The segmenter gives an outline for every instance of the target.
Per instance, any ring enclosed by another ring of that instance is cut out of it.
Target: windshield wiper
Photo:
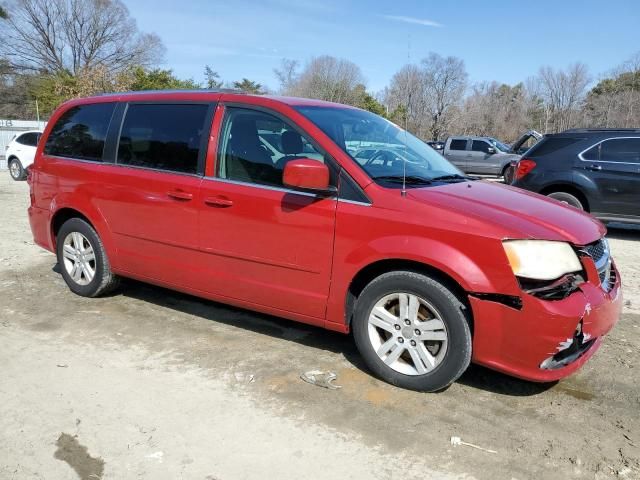
[[[457,174],[446,174],[448,175],[443,175],[435,177],[430,180],[434,181],[438,181],[457,180],[474,180],[474,178],[468,176]]]
[[[403,181],[407,184],[411,184],[415,185],[418,184],[422,184],[427,185],[432,183],[432,181],[418,176],[411,176],[411,175],[404,177],[401,175],[383,175],[379,176],[373,177],[374,180],[379,180],[396,183],[403,183]]]

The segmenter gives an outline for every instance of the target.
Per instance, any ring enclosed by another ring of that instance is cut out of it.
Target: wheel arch
[[[53,212],[49,223],[49,230],[51,249],[55,253],[57,242],[57,235],[60,228],[66,221],[72,218],[79,218],[87,222],[96,232],[100,238],[106,251],[112,266],[117,262],[116,252],[110,231],[106,222],[100,213],[96,209],[90,208],[89,209],[79,208],[74,204],[63,202],[57,197],[56,200],[52,205]]]
[[[466,307],[472,333],[473,333],[473,314],[468,297],[468,293],[462,285],[450,275],[444,271],[432,265],[419,261],[400,258],[391,258],[376,261],[365,266],[359,270],[350,282],[345,300],[345,313],[347,325],[350,326],[357,299],[368,284],[376,278],[383,274],[395,271],[408,271],[425,275],[437,280],[450,290]]]
[[[585,192],[577,185],[573,183],[565,182],[559,182],[548,185],[541,189],[539,193],[546,196],[552,193],[565,192],[575,196],[579,199],[583,206],[586,212],[591,212],[591,207],[588,198]]]
[[[56,211],[52,217],[50,224],[51,232],[52,239],[54,240],[54,248],[56,243],[58,233],[63,224],[67,221],[73,218],[79,218],[87,222],[92,228],[96,228],[93,223],[88,217],[78,210],[70,207],[63,207]]]

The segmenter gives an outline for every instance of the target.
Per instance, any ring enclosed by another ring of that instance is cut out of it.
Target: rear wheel
[[[103,245],[98,235],[91,225],[79,218],[72,218],[62,225],[57,236],[57,256],[62,275],[70,290],[81,296],[94,297],[107,293],[115,288],[118,283],[118,277],[111,272],[109,262]]]
[[[584,207],[582,203],[575,195],[565,192],[559,191],[561,192],[553,192],[548,194],[547,196],[554,199],[580,210],[584,210]]]
[[[9,162],[9,171],[12,179],[16,181],[23,180],[25,176],[24,174],[24,170],[20,161],[16,158],[12,158]]]
[[[357,301],[353,322],[353,331],[356,344],[368,367],[380,378],[394,385],[417,391],[437,391],[451,384],[467,369],[471,358],[471,337],[465,306],[451,291],[438,281],[425,275],[406,271],[399,271],[384,274],[372,281],[363,291]]]

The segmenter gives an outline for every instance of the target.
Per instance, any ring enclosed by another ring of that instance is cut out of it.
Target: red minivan
[[[457,380],[471,361],[524,379],[547,382],[568,376],[587,361],[619,318],[622,300],[620,277],[610,255],[603,225],[592,217],[560,203],[510,187],[468,178],[423,142],[379,116],[353,107],[313,100],[249,95],[219,91],[172,91],[116,94],[70,101],[59,108],[49,122],[29,173],[31,193],[30,222],[36,244],[56,253],[64,280],[75,294],[94,298],[116,287],[118,277],[129,277],[210,299],[352,334],[369,369],[385,381],[409,389],[434,392]]]

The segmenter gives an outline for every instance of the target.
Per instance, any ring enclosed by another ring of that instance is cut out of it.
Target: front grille
[[[608,241],[604,237],[597,241],[585,246],[582,251],[593,259],[597,270],[600,282],[604,290],[608,291],[611,284],[611,261]]]
[[[585,253],[587,253],[593,260],[597,265],[601,259],[605,254],[607,250],[605,241],[606,242],[604,238],[603,238],[593,243],[588,245],[584,249]]]

